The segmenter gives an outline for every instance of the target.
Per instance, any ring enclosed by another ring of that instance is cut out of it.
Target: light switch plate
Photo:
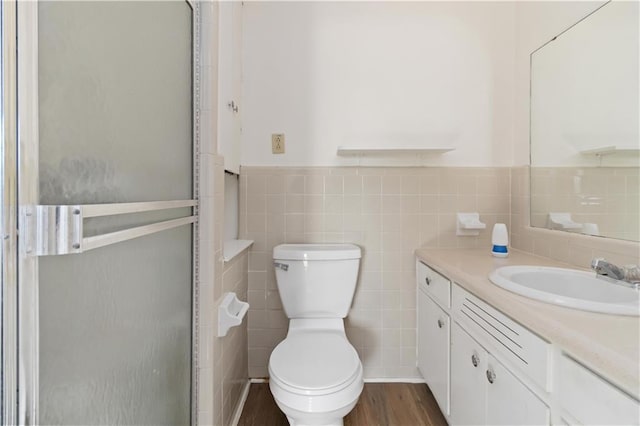
[[[285,152],[285,135],[283,134],[272,134],[272,153],[275,154],[284,154]]]

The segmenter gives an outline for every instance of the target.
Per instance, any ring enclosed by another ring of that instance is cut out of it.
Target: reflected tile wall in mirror
[[[640,170],[636,167],[595,168],[583,167],[531,167],[531,226],[557,230],[561,226],[550,221],[549,212],[570,212],[572,220],[583,227],[571,231],[620,239],[636,241],[640,241],[640,224],[637,219],[640,215]]]

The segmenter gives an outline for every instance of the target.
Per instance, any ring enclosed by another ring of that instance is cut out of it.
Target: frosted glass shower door
[[[37,147],[37,205],[31,216],[37,216],[38,235],[38,245],[27,248],[37,255],[38,343],[36,419],[42,424],[189,424],[191,420],[192,301],[194,196],[193,185],[193,101],[192,78],[193,9],[184,1],[161,2],[57,1],[37,3],[38,142]]]

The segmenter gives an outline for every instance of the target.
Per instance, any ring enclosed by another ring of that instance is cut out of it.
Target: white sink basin
[[[571,269],[531,266],[508,266],[499,268],[492,272],[489,278],[493,283],[508,290],[530,298],[558,305],[576,309],[612,314],[640,316],[640,291],[613,283],[596,277],[594,272],[585,272]]]

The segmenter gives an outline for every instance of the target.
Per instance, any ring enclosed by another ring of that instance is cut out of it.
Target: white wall
[[[511,165],[514,124],[513,105],[514,99],[515,3],[454,2],[375,3],[246,2],[244,6],[243,39],[243,125],[241,165],[294,166],[343,165],[357,164],[357,159],[336,157],[337,146],[360,144],[370,141],[388,146],[407,144],[429,146],[453,145],[457,150],[440,156],[426,157],[420,164],[436,165],[501,166]],[[285,133],[287,152],[283,155],[271,155],[270,133]]]
[[[515,119],[515,132],[512,165],[519,166],[529,164],[529,124],[530,56],[532,52],[562,32],[599,7],[606,2],[600,1],[537,2],[516,2],[516,20],[517,24],[515,35],[516,42],[515,63],[515,101],[514,105]]]

